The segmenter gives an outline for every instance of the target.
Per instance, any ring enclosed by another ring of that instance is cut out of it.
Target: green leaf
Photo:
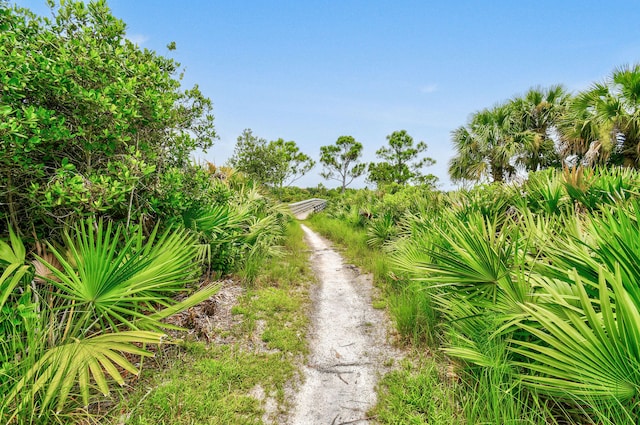
[[[534,373],[520,374],[524,383],[550,395],[569,397],[577,396],[603,400],[624,402],[638,396],[640,392],[640,356],[638,352],[638,329],[640,325],[640,306],[636,305],[625,289],[618,268],[613,272],[601,269],[599,283],[599,300],[590,298],[579,275],[574,273],[582,315],[571,309],[564,310],[562,315],[557,313],[547,304],[529,304],[522,306],[533,321],[538,323],[539,327],[519,323],[522,329],[539,338],[540,342],[513,341],[513,352],[528,358],[531,362],[518,362],[519,366]],[[562,294],[554,293],[558,306],[563,305]]]
[[[61,271],[40,257],[40,260],[56,278],[50,281],[66,299],[87,310],[86,323],[74,323],[75,327],[80,334],[87,324],[96,321],[106,328],[115,328],[120,322],[132,329],[138,329],[142,326],[161,327],[159,320],[150,320],[146,312],[155,310],[151,302],[169,307],[175,303],[169,295],[181,292],[193,280],[198,252],[194,237],[186,230],[168,230],[158,237],[155,232],[147,238],[139,229],[124,246],[119,245],[123,226],[118,226],[114,231],[110,223],[106,225],[100,220],[96,225],[91,220],[75,227],[73,236],[68,233],[65,238],[66,248],[70,254],[68,259],[63,251],[49,245],[50,250],[62,266]]]
[[[120,384],[125,382],[115,366],[119,366],[137,375],[138,369],[119,353],[143,356],[152,356],[152,353],[139,348],[134,344],[160,343],[164,334],[155,332],[141,331],[129,331],[119,333],[110,333],[72,341],[52,348],[45,352],[7,394],[3,404],[5,408],[20,396],[22,401],[16,400],[20,404],[44,390],[43,407],[57,400],[56,411],[62,410],[74,383],[78,383],[84,405],[89,404],[90,376],[104,395],[108,394],[109,388],[106,373]],[[25,391],[29,396],[24,396]]]

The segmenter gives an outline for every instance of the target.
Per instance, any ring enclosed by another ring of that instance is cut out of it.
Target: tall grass
[[[389,291],[388,298],[389,310],[393,318],[397,330],[402,337],[414,345],[419,346],[426,344],[427,347],[436,348],[440,345],[441,339],[439,322],[439,314],[435,306],[432,298],[427,289],[419,286],[409,284],[404,287],[400,287],[395,290]]]

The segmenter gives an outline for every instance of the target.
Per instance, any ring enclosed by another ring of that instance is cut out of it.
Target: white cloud
[[[139,46],[143,45],[149,38],[148,36],[140,34],[130,34],[126,36],[131,42]]]
[[[438,90],[438,88],[437,84],[429,84],[420,87],[420,92],[423,93],[427,94],[432,93]]]

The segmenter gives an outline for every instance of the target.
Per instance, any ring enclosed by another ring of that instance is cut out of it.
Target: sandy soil
[[[367,411],[376,404],[375,386],[379,377],[386,372],[393,361],[400,358],[401,353],[387,343],[388,319],[383,311],[373,309],[371,304],[373,289],[370,275],[360,274],[356,267],[345,263],[342,257],[333,249],[328,241],[302,225],[311,254],[310,260],[318,281],[311,289],[311,327],[309,331],[310,354],[303,368],[304,378],[301,384],[293,383],[287,391],[288,402],[292,407],[287,418],[274,399],[265,393],[261,387],[255,387],[251,394],[263,403],[265,409],[264,422],[270,424],[307,425],[375,424],[374,420],[367,417]],[[232,308],[244,291],[239,282],[228,279],[222,282],[222,288],[214,297],[195,307],[174,316],[169,320],[172,324],[189,329],[187,337],[216,344],[231,344],[239,342],[231,330],[243,320],[242,315],[232,315]],[[255,334],[240,341],[247,350],[266,350],[266,345],[261,342],[259,322]]]
[[[376,404],[375,384],[390,358],[397,358],[398,354],[386,341],[387,319],[382,311],[373,309],[371,305],[372,284],[369,275],[360,275],[355,267],[345,264],[341,256],[331,248],[330,243],[302,225],[307,243],[312,251],[311,261],[318,280],[316,287],[312,289],[313,308],[311,315],[312,326],[310,330],[310,355],[304,369],[305,378],[295,397],[294,407],[288,423],[292,425],[317,425],[362,424],[373,423],[365,412]]]

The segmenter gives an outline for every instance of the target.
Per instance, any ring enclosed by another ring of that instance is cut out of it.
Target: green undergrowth
[[[266,260],[261,272],[250,286],[246,288],[231,312],[241,322],[228,331],[234,342],[229,344],[207,344],[201,341],[187,341],[165,349],[146,365],[139,385],[114,412],[113,424],[262,424],[265,413],[273,418],[289,409],[286,387],[299,378],[299,366],[308,350],[305,341],[307,323],[308,283],[312,278],[302,231],[296,222],[289,224],[285,245],[280,256]],[[264,412],[264,397],[276,400],[277,411]]]
[[[438,363],[434,358],[420,354],[414,354],[413,360],[403,359],[400,368],[387,374],[378,384],[378,402],[376,406],[370,413],[379,422],[385,424],[410,424],[449,425],[461,423],[460,414],[454,397],[455,383],[442,379]]]

